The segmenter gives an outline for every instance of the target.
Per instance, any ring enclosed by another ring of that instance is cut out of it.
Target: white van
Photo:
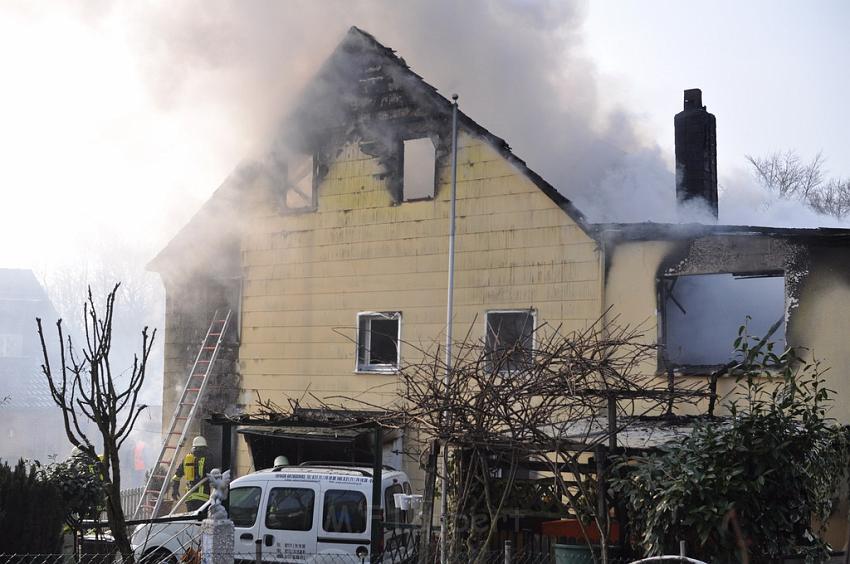
[[[258,542],[262,548],[262,561],[274,563],[351,562],[368,562],[371,552],[371,517],[372,469],[368,467],[349,467],[334,465],[285,466],[256,472],[231,481],[229,496],[229,515],[235,526],[235,553],[238,560],[254,560]],[[187,519],[175,522],[140,526],[133,532],[132,541],[136,557],[149,562],[178,562],[188,550],[196,550],[199,544],[200,523],[187,514]],[[399,529],[386,534],[389,553],[383,562],[399,562],[413,556],[414,531],[408,528],[414,511],[402,510],[396,505],[396,494],[412,494],[409,479],[405,473],[390,469],[382,470],[382,506],[386,523],[400,523]]]

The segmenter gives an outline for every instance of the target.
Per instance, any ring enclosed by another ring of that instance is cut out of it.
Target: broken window
[[[315,156],[303,154],[289,159],[286,166],[286,171],[284,193],[286,209],[313,209],[315,205],[315,188],[314,184],[315,172]]]
[[[358,354],[357,371],[395,371],[399,365],[399,349],[401,312],[368,312],[358,314],[358,323],[357,346]]]
[[[430,138],[422,138],[403,141],[403,185],[402,192],[404,201],[409,201],[433,198],[435,193],[435,164],[436,160],[435,147]]]
[[[533,351],[533,337],[535,326],[535,311],[529,310],[491,311],[486,313],[486,327],[485,350],[487,361],[490,367],[505,371],[510,371],[527,366],[531,363]]]
[[[746,323],[749,335],[762,338],[773,330],[769,340],[785,346],[785,297],[784,278],[781,272],[742,275],[732,274],[685,275],[665,278],[661,282],[662,326],[666,365],[674,367],[711,367],[728,363],[734,357],[734,344],[740,326]]]

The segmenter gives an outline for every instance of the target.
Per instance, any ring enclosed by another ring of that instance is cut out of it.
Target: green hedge
[[[52,482],[42,478],[36,464],[28,464],[21,460],[12,468],[5,462],[0,463],[0,553],[37,553],[44,554],[60,552],[64,510],[63,503],[58,489]]]

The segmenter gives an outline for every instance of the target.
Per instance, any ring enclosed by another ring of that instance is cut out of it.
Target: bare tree
[[[765,188],[784,198],[799,198],[807,201],[810,193],[819,187],[823,180],[822,170],[824,162],[823,156],[820,152],[808,163],[803,162],[795,151],[791,150],[783,152],[776,152],[762,158],[746,155],[758,178]]]
[[[818,213],[833,216],[840,219],[850,213],[850,180],[838,178],[825,179],[824,171],[825,159],[820,152],[808,163],[804,162],[794,150],[776,152],[764,157],[746,156],[759,182],[769,191],[784,199],[796,199],[808,205]]]
[[[120,284],[116,284],[107,296],[104,313],[99,313],[90,288],[83,309],[85,343],[79,349],[75,348],[72,338],[64,333],[61,319],[56,322],[59,350],[59,364],[52,367],[41,319],[36,320],[43,353],[42,371],[48,382],[53,400],[62,412],[64,427],[68,440],[86,455],[99,473],[106,500],[106,509],[111,532],[125,564],[133,561],[126,521],[121,505],[121,472],[119,460],[119,450],[131,432],[138,417],[146,406],[138,402],[138,396],[145,378],[148,360],[157,330],[149,334],[147,326],[141,332],[141,355],[134,355],[132,367],[125,373],[114,373],[110,358],[113,342],[113,323],[114,303]],[[102,455],[98,455],[97,442],[102,443]]]
[[[850,212],[850,179],[844,180],[835,178],[828,181],[823,184],[814,192],[809,196],[809,203],[813,209],[819,213],[833,216],[839,219],[846,217]]]
[[[584,330],[567,333],[547,325],[536,327],[534,348],[522,342],[496,346],[483,340],[466,340],[455,344],[451,366],[447,367],[439,344],[426,351],[406,342],[406,350],[417,349],[421,360],[400,367],[396,399],[389,406],[372,404],[356,397],[309,398],[320,407],[331,411],[364,408],[376,414],[371,421],[384,426],[417,429],[419,438],[430,444],[433,439],[450,454],[452,462],[448,478],[450,496],[449,531],[449,561],[467,559],[474,564],[487,561],[500,519],[517,499],[517,470],[527,463],[550,472],[554,503],[567,515],[578,516],[582,527],[594,527],[603,540],[598,558],[609,562],[606,542],[611,528],[610,507],[605,503],[606,491],[596,483],[607,458],[605,449],[610,437],[649,415],[667,415],[672,403],[697,402],[710,395],[703,382],[693,380],[678,388],[644,367],[655,358],[656,348],[640,331],[600,320]],[[280,416],[282,409],[271,401],[259,401],[259,413],[265,416]],[[475,532],[462,525],[481,513],[486,517]],[[289,404],[294,414],[305,397]],[[430,473],[436,472],[436,457],[430,457]],[[448,368],[451,375],[447,383],[443,376]]]

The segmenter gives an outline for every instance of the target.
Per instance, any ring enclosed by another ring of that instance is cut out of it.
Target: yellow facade
[[[355,316],[361,311],[401,311],[401,363],[416,361],[421,349],[433,348],[445,339],[450,173],[448,166],[439,167],[435,199],[394,205],[378,160],[361,152],[355,143],[344,147],[318,188],[316,211],[283,215],[272,207],[259,205],[242,242],[243,283],[240,360],[243,405],[251,405],[258,396],[280,402],[286,397],[300,398],[307,390],[318,397],[355,396],[371,404],[392,401],[398,377],[391,374],[356,373]],[[539,322],[570,329],[582,329],[599,318],[601,310],[600,264],[595,242],[529,179],[486,142],[464,131],[459,134],[454,334],[483,337],[486,310],[534,308]],[[243,441],[238,452],[239,473],[249,470],[250,459]]]

